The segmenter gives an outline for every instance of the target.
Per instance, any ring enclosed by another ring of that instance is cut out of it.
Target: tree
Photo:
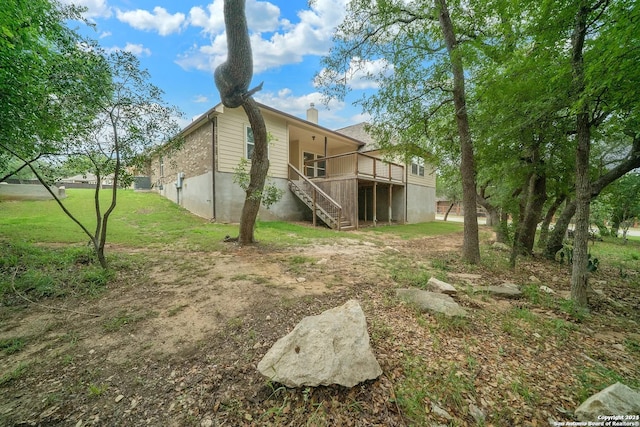
[[[359,101],[364,110],[373,116],[373,124],[369,129],[383,150],[404,151],[405,155],[419,149],[425,152],[436,152],[446,146],[459,153],[465,216],[463,255],[466,261],[476,264],[479,260],[479,246],[476,202],[474,150],[466,102],[464,60],[469,53],[460,42],[464,37],[456,33],[464,23],[466,5],[458,4],[453,8],[443,0],[406,2],[398,0],[358,0],[349,2],[346,17],[334,34],[334,45],[327,56],[321,59],[325,69],[316,76],[326,97],[344,98],[349,89],[349,79],[357,72],[380,85],[377,93]],[[451,19],[450,9],[455,10],[457,23]],[[379,72],[371,72],[372,64],[378,65]]]
[[[16,159],[8,150],[14,151],[27,160],[35,160],[47,153],[54,152],[66,137],[76,132],[79,125],[92,116],[92,104],[84,102],[102,80],[102,74],[92,75],[97,69],[91,61],[98,60],[92,51],[86,48],[88,42],[66,26],[65,21],[69,19],[80,19],[80,9],[70,6],[62,6],[57,1],[41,0],[26,1],[16,0],[6,0],[0,12],[0,168],[3,178],[11,175],[12,170],[7,169],[9,159]],[[20,169],[24,164],[14,164],[14,168]]]
[[[102,53],[97,72],[104,72],[102,65],[107,64],[108,86],[100,85],[89,101],[98,112],[91,122],[86,122],[76,135],[67,139],[63,148],[46,156],[50,161],[60,157],[69,166],[79,172],[92,172],[97,178],[94,197],[95,227],[92,232],[87,225],[81,223],[48,186],[49,182],[38,165],[14,151],[10,153],[26,163],[41,183],[45,186],[64,212],[76,223],[89,238],[98,260],[103,268],[108,268],[105,251],[109,220],[117,204],[118,188],[132,184],[132,168],[144,166],[145,160],[144,153],[158,143],[165,142],[164,150],[179,148],[182,141],[174,136],[179,132],[179,126],[175,119],[180,115],[175,108],[164,105],[161,89],[149,83],[150,75],[146,70],[141,70],[138,59],[132,53],[117,51],[110,54]],[[109,176],[112,183],[105,210],[101,197],[102,180]]]
[[[253,74],[253,59],[245,12],[245,0],[224,0],[224,15],[227,38],[228,60],[215,69],[215,84],[220,93],[223,105],[229,108],[242,107],[247,115],[254,137],[254,149],[252,154],[249,183],[245,191],[246,195],[241,215],[238,240],[239,244],[255,243],[254,233],[255,225],[261,202],[264,187],[269,167],[268,152],[268,137],[265,123],[259,108],[252,95],[262,89],[262,84],[252,90],[248,90]]]
[[[438,18],[449,57],[453,78],[453,101],[455,109],[455,115],[461,152],[461,159],[460,166],[462,181],[464,216],[463,258],[468,262],[475,264],[480,261],[478,228],[476,202],[476,172],[474,156],[474,150],[466,104],[465,80],[462,54],[458,47],[458,42],[446,0],[437,0]]]

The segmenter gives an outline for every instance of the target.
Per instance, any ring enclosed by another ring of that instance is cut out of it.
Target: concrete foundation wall
[[[436,203],[435,188],[422,186],[411,184],[407,184],[407,199],[409,202],[407,208],[407,223],[413,223],[426,222],[435,220],[435,213]]]
[[[233,182],[233,174],[229,173],[216,173],[216,220],[219,222],[239,222],[245,198],[245,192],[241,189],[239,185]],[[271,221],[276,220],[295,221],[304,220],[306,207],[302,202],[300,202],[297,198],[289,189],[287,180],[280,178],[271,178],[269,181],[284,191],[282,198],[268,209],[261,207],[259,214],[259,220]]]
[[[210,171],[205,174],[184,179],[181,189],[177,189],[175,185],[175,181],[164,185],[162,190],[158,190],[161,195],[178,204],[196,215],[209,219],[213,218],[213,204],[211,199],[212,177]]]

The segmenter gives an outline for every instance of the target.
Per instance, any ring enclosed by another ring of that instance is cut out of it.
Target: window
[[[162,156],[161,155],[159,160],[160,166],[160,177],[163,177],[164,175],[164,160]]]
[[[308,152],[303,152],[303,158],[305,175],[310,178],[318,177],[322,177],[326,176],[326,160],[318,161],[313,161],[324,157],[321,155]],[[311,163],[307,163],[308,160]]]
[[[417,157],[413,157],[415,158],[412,158],[411,168],[411,172],[413,175],[424,176],[425,176],[425,164],[424,159]]]
[[[250,126],[246,126],[245,129],[246,153],[246,157],[249,161],[252,157],[253,151],[255,146],[253,132],[252,128]]]

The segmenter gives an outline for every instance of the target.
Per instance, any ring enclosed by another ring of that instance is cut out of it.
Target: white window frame
[[[255,140],[253,134],[253,130],[249,124],[244,124],[244,155],[247,160],[251,161],[249,150],[249,146],[251,146],[251,156],[255,148]],[[270,145],[268,142],[267,149],[267,158],[270,159]],[[251,141],[249,141],[249,135],[251,135]]]
[[[245,157],[247,160],[251,160],[252,155],[255,148],[255,142],[252,128],[248,125],[244,125],[244,139],[245,153]],[[251,145],[251,151],[250,147]]]
[[[423,158],[417,157],[413,157],[411,161],[411,174],[413,175],[425,177],[425,162]]]
[[[303,151],[302,155],[302,159],[304,170],[304,174],[309,178],[326,177],[326,160],[319,162],[314,162],[313,166],[306,165],[306,160],[316,160],[324,157],[324,155],[319,154],[307,151]],[[306,154],[310,155],[310,158],[305,158]]]

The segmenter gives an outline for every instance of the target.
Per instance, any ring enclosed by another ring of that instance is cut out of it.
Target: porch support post
[[[392,222],[392,198],[393,184],[390,184],[389,187],[389,194],[388,213],[388,220],[390,226]]]
[[[313,225],[315,228],[316,224],[316,191],[314,187],[312,195],[313,213]]]
[[[374,181],[373,188],[373,222],[375,228],[377,225],[377,183],[378,182]]]
[[[364,196],[364,221],[366,222],[368,217],[367,216],[367,194],[366,187],[363,188]]]

